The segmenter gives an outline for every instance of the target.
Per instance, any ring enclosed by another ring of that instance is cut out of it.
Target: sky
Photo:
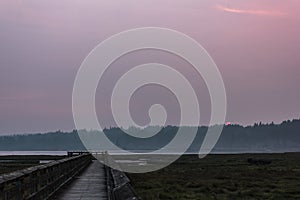
[[[226,121],[245,125],[257,122],[277,122],[300,117],[300,95],[299,88],[300,66],[300,0],[246,0],[242,1],[228,0],[130,0],[126,1],[78,0],[1,0],[0,5],[0,134],[25,133],[33,133],[60,130],[71,130],[75,128],[72,116],[72,91],[76,73],[87,54],[99,43],[112,35],[128,29],[153,26],[173,29],[191,36],[206,49],[217,65],[223,77],[227,94],[227,114]],[[164,52],[146,50],[142,52],[131,53],[112,64],[103,83],[99,83],[96,100],[98,118],[106,127],[113,123],[109,108],[109,94],[117,77],[134,65],[155,61],[171,65],[185,75],[192,84],[200,100],[201,114],[201,124],[207,123],[210,115],[210,102],[206,87],[201,77],[196,77],[188,64],[175,56]],[[146,124],[148,119],[147,110],[151,104],[162,103],[168,112],[167,124],[175,124],[178,120],[178,103],[171,93],[158,87],[145,87],[134,94],[130,105],[133,118],[140,124]]]

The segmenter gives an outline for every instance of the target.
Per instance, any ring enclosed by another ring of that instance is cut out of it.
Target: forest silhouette
[[[240,125],[225,125],[222,134],[212,152],[221,153],[256,152],[289,152],[300,151],[300,119],[283,121],[281,124],[276,124],[272,123],[268,124],[256,123],[253,125],[244,127]],[[76,130],[71,131],[73,132],[64,132],[60,131],[34,134],[25,134],[4,136],[0,136],[0,151],[59,151],[82,150],[86,150],[80,139]],[[151,152],[156,149],[162,148],[172,140],[179,128],[175,126],[167,126],[162,128],[160,132],[154,136],[145,139],[141,138],[135,138],[124,133],[122,129],[115,127],[103,130],[104,134],[114,143],[118,146],[126,150],[145,151]],[[189,153],[195,153],[199,151],[208,127],[202,125],[198,130],[197,134],[193,142],[187,151]],[[129,131],[134,131],[139,134],[146,134],[144,133],[156,127],[150,127],[142,129],[131,127]],[[87,134],[96,135],[100,133],[99,131],[84,131],[80,134]],[[189,134],[189,127],[184,127],[186,134]]]

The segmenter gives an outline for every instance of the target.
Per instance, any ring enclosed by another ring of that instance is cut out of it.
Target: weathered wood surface
[[[84,170],[84,172],[76,176],[72,182],[68,185],[64,187],[55,195],[54,199],[59,200],[104,200],[108,199],[107,196],[106,178],[105,171],[103,164],[96,160],[92,160],[94,161]]]

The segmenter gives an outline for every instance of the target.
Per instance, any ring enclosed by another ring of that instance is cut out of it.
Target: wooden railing
[[[27,200],[32,199],[36,200],[43,199],[48,199],[59,189],[65,184],[69,182],[73,177],[87,167],[90,163],[92,159],[92,155],[87,153],[76,156],[51,162],[46,164],[33,167],[0,176],[0,200]]]
[[[137,200],[139,199],[133,188],[130,183],[130,180],[126,175],[121,169],[120,167],[109,154],[105,153],[102,155],[104,156],[104,160],[106,171],[107,184],[108,198],[110,200],[124,200],[122,199],[131,200]],[[108,166],[108,165],[113,167],[114,168],[108,167]]]

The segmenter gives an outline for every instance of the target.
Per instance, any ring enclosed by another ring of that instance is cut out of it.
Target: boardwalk
[[[138,198],[130,183],[130,181],[124,172],[105,166],[93,157],[90,153],[83,152],[75,153],[68,153],[69,156],[59,160],[40,165],[35,166],[7,174],[0,175],[0,200],[9,200],[32,199],[40,200],[44,199],[65,200],[106,200],[110,199],[117,200],[129,199],[133,200]],[[106,153],[96,154],[98,158],[100,158],[111,165],[115,165],[119,169],[116,162]]]
[[[75,178],[70,184],[66,186],[58,193],[54,199],[59,200],[104,200],[108,199],[107,196],[106,184],[105,171],[103,164],[96,160],[92,160],[94,161],[84,170],[84,172],[75,177]]]

